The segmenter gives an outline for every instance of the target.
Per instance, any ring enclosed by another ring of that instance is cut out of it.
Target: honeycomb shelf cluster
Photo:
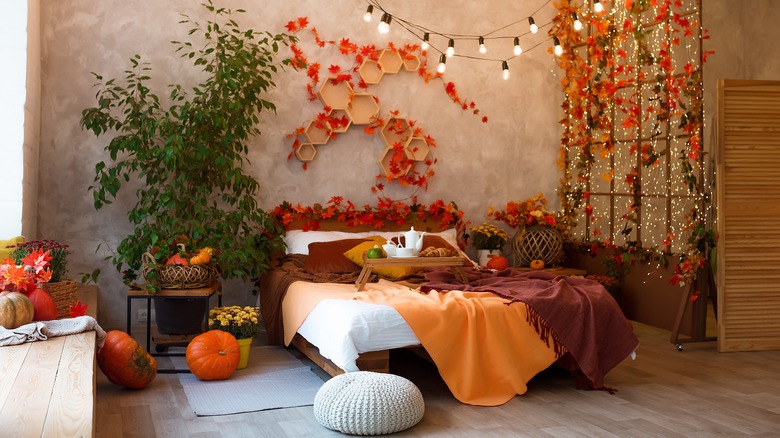
[[[344,133],[353,125],[367,125],[376,119],[380,110],[376,100],[369,92],[355,92],[348,82],[329,77],[324,80],[317,91],[317,97],[329,111],[325,120],[310,120],[305,125],[303,135],[295,151],[296,158],[303,162],[311,161],[316,157],[317,147],[328,143],[334,133]],[[387,120],[381,130],[380,136],[386,148],[378,160],[383,173],[389,177],[397,177],[405,175],[414,168],[414,162],[426,161],[429,153],[429,146],[423,137],[414,137],[412,127],[407,119],[393,116]],[[376,60],[368,59],[363,62],[358,69],[359,77],[368,85],[378,85],[385,74],[396,74],[403,69],[410,72],[416,72],[420,66],[420,59],[415,55],[405,59],[394,49],[384,49],[379,52]],[[402,146],[406,157],[413,162],[402,169],[390,170],[395,147]]]

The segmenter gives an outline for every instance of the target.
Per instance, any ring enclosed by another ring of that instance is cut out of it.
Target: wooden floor
[[[780,436],[780,351],[740,353],[716,353],[715,342],[689,343],[679,353],[669,341],[670,332],[635,323],[641,343],[635,361],[626,360],[607,376],[607,385],[619,389],[614,395],[601,391],[576,391],[574,379],[560,369],[551,369],[535,377],[529,384],[528,392],[499,407],[476,407],[461,404],[454,399],[431,365],[413,355],[401,352],[391,358],[392,372],[409,378],[422,390],[426,406],[425,416],[416,427],[392,436],[457,437],[611,437],[645,437]],[[125,390],[110,384],[100,372],[97,383],[97,437],[312,437],[341,435],[321,427],[315,420],[311,407],[296,408],[214,417],[196,417],[190,408],[177,377],[170,374],[160,375],[150,388],[140,391]]]

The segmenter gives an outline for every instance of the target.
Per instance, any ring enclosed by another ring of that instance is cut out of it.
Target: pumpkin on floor
[[[58,310],[56,304],[47,291],[39,288],[36,288],[27,296],[32,303],[34,310],[33,321],[46,321],[58,319]]]
[[[10,330],[32,322],[34,315],[34,309],[33,304],[27,296],[19,292],[12,292],[4,291],[0,293],[0,326],[4,327]]]
[[[118,330],[114,330],[107,333],[104,346],[97,351],[97,362],[100,369],[112,383],[134,389],[141,389],[147,386],[157,377],[157,361],[139,344],[130,335]]]
[[[238,342],[232,334],[219,330],[211,330],[195,337],[188,345],[186,351],[186,360],[191,373],[202,380],[223,380],[229,378],[236,371],[240,357],[240,351]]]

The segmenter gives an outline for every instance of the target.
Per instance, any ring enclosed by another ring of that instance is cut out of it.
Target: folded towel
[[[100,326],[94,318],[90,316],[82,316],[74,318],[67,318],[58,320],[44,321],[40,321],[26,324],[14,329],[10,329],[0,326],[0,346],[16,345],[22,343],[48,339],[48,337],[62,336],[72,334],[93,330],[96,332],[96,342],[98,347],[102,347],[106,337],[106,333]]]

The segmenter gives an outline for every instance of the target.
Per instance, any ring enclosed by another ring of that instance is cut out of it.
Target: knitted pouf
[[[423,397],[419,390],[411,381],[396,375],[362,371],[338,375],[325,383],[316,394],[313,407],[315,417],[322,426],[347,434],[366,435],[389,434],[407,429],[417,424],[422,418],[425,410]]]

